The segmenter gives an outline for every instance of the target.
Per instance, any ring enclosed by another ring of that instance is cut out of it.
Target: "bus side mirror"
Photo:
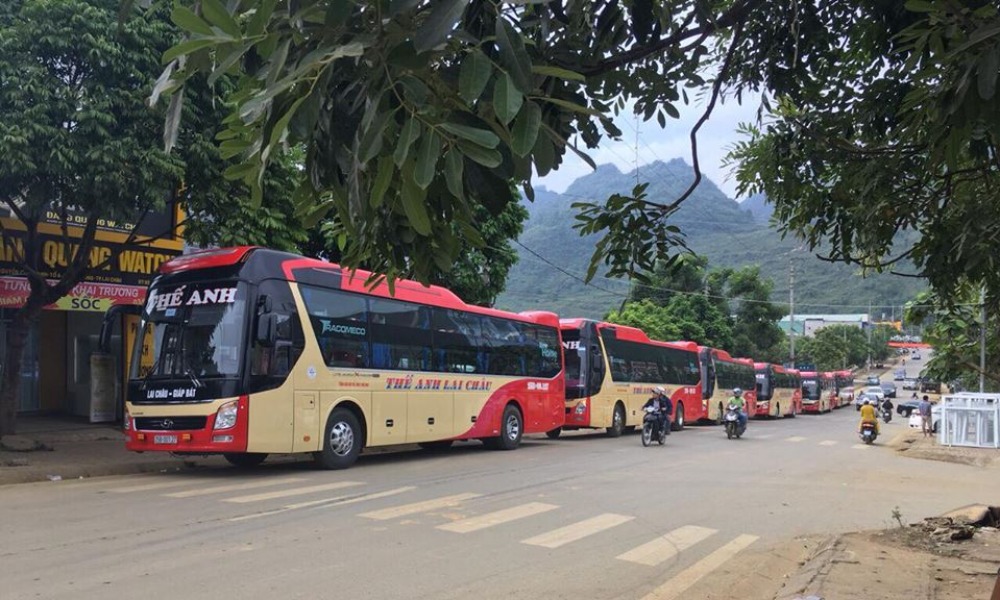
[[[267,347],[273,347],[276,341],[277,335],[278,314],[268,312],[263,314],[259,315],[257,325],[256,336],[256,340],[259,345]]]

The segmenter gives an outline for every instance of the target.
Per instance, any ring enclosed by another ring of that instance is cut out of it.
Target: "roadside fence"
[[[941,445],[983,448],[1000,448],[1000,394],[961,393],[942,397],[940,405],[940,419],[938,427],[938,440]]]

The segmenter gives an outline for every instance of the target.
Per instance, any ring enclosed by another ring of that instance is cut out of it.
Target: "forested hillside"
[[[714,183],[705,178],[671,221],[685,231],[690,249],[709,258],[709,267],[737,267],[759,263],[763,275],[775,281],[774,300],[788,301],[790,264],[794,262],[796,312],[867,312],[867,305],[901,305],[925,287],[923,280],[887,275],[861,277],[856,267],[829,263],[799,249],[793,240],[781,240],[780,235],[724,194]],[[602,201],[614,193],[629,193],[636,182],[636,172],[623,173],[611,165],[602,165],[595,171],[576,180],[562,195],[540,188],[535,203],[528,203],[530,215],[518,247],[520,261],[511,271],[506,291],[498,298],[498,307],[514,310],[547,309],[568,315],[598,318],[621,304],[629,290],[629,283],[597,277],[590,286],[581,283],[597,237],[580,237],[573,228],[574,202]],[[640,167],[639,181],[649,181],[649,198],[669,201],[679,196],[693,178],[692,168],[678,158],[667,163],[659,162]]]

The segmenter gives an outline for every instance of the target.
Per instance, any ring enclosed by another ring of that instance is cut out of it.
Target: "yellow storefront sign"
[[[53,305],[60,310],[79,311],[105,312],[114,304],[113,300],[105,298],[98,298],[82,296],[64,296]]]

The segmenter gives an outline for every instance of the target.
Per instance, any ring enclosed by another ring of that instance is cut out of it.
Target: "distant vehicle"
[[[894,371],[894,381],[903,381],[906,377],[906,373],[905,369],[898,369]]]
[[[880,383],[880,378],[877,376],[869,375],[866,380],[866,386],[878,386]]]
[[[896,412],[904,418],[908,418],[913,414],[917,412],[919,407],[920,401],[918,400],[906,400],[897,404],[896,408]]]
[[[921,359],[921,355],[917,352],[914,352],[911,356],[911,360],[919,360]]]
[[[919,390],[920,384],[918,380],[914,378],[908,378],[903,381],[903,386],[902,386],[904,390],[912,390],[914,391]]]
[[[897,398],[897,387],[895,383],[891,382],[884,382],[880,384],[880,385],[886,397],[891,398]]]
[[[931,428],[934,433],[937,433],[939,429],[941,416],[941,406],[936,404],[932,406],[931,422],[932,426]],[[922,421],[919,415],[914,412],[913,414],[909,416],[909,420],[908,424],[910,428],[920,429],[922,426]]]
[[[873,403],[880,404],[885,397],[885,394],[881,387],[875,386],[870,386],[863,389],[855,398],[854,405],[858,412],[866,399]]]
[[[920,383],[920,392],[927,392],[932,393],[939,394],[941,390],[941,383],[939,382],[926,379],[922,379]]]

